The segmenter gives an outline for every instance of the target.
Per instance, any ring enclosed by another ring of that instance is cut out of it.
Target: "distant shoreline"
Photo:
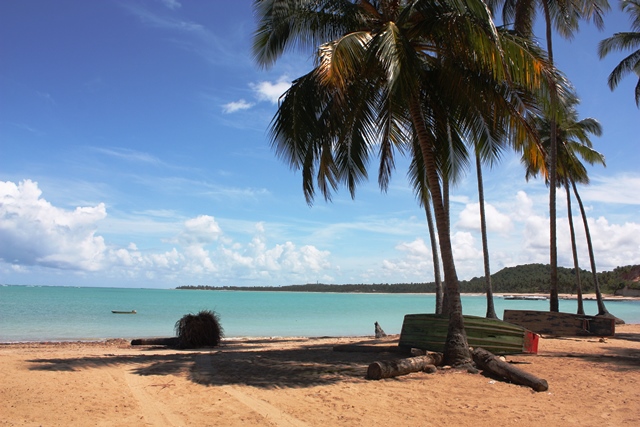
[[[203,288],[183,286],[175,288],[173,290],[203,290],[223,292],[282,292],[305,293],[368,294],[404,294],[427,295],[435,295],[435,292],[382,292],[373,290],[369,291],[346,291],[342,292],[336,291],[306,290],[301,288],[296,290],[290,289],[283,289],[275,287],[271,288],[246,288],[234,287],[231,289],[224,287],[215,287]],[[516,296],[520,299],[526,299],[529,297],[542,297],[549,298],[549,294],[525,292],[521,293],[515,292],[501,292],[493,294],[495,298],[503,298],[506,296]],[[603,301],[640,301],[640,297],[623,296],[619,296],[612,294],[603,294]],[[578,300],[577,294],[572,294],[560,293],[558,299],[565,300]],[[470,296],[477,297],[484,296],[487,294],[480,292],[461,292],[460,296]],[[583,301],[597,300],[596,293],[583,294]]]
[[[501,297],[515,295],[519,297],[539,297],[541,296],[549,298],[549,294],[540,293],[494,293],[494,297]],[[640,297],[617,296],[612,294],[603,294],[603,301],[640,301]],[[559,294],[559,299],[568,300],[576,300],[578,299],[576,294]],[[583,300],[597,300],[596,294],[583,294]],[[485,294],[481,293],[464,293],[461,295],[472,296],[481,296]]]

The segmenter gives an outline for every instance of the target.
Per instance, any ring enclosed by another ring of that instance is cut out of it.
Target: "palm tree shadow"
[[[194,351],[181,351],[154,347],[154,354],[149,354],[149,347],[141,347],[137,354],[125,355],[109,354],[98,356],[70,358],[33,359],[28,361],[32,363],[31,370],[54,371],[75,371],[112,366],[130,367],[129,372],[140,376],[169,375],[183,376],[196,383],[208,386],[231,385],[247,385],[260,388],[301,388],[345,382],[357,382],[365,380],[368,365],[377,360],[395,359],[402,356],[392,353],[363,353],[334,351],[331,344],[299,345],[293,348],[283,349],[264,347],[260,340],[240,343],[230,343],[217,347]]]
[[[636,350],[622,347],[610,347],[608,353],[604,354],[591,354],[587,353],[583,354],[569,354],[565,357],[570,357],[579,358],[590,362],[608,365],[610,369],[621,372],[629,371],[640,370],[640,350]]]
[[[640,333],[622,333],[616,332],[615,337],[615,339],[619,339],[623,340],[636,342],[640,342]]]
[[[592,353],[588,352],[582,353],[567,353],[569,354],[557,353],[542,356],[576,358],[584,360],[592,363],[607,364],[610,369],[622,372],[636,370],[640,370],[640,347],[634,346],[630,347],[626,346],[616,346],[616,341],[620,340],[640,343],[640,333],[620,333],[616,332],[615,336],[605,341],[600,342],[606,342],[606,351],[603,353]]]

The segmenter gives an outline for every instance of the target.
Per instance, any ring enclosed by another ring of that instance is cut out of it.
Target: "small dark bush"
[[[195,315],[189,313],[176,322],[175,327],[176,333],[178,340],[177,347],[183,349],[215,346],[219,345],[224,333],[219,321],[219,317],[217,313],[208,310],[204,310]]]

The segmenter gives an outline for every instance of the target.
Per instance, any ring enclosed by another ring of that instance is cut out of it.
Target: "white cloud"
[[[202,215],[186,221],[184,229],[177,239],[177,242],[183,246],[191,247],[196,246],[201,246],[212,243],[220,238],[222,231],[213,217],[206,215]]]
[[[252,83],[249,85],[253,91],[256,99],[260,102],[268,102],[273,104],[277,104],[282,95],[288,90],[291,85],[291,83],[286,76],[282,76],[278,81],[274,82],[264,81],[256,83]],[[255,106],[255,103],[246,101],[245,99],[240,99],[240,100],[227,103],[222,106],[224,113],[229,114],[244,110],[247,110]]]
[[[102,237],[96,235],[96,224],[107,216],[103,202],[93,207],[79,207],[72,211],[54,207],[41,197],[42,193],[36,182],[25,180],[16,185],[12,182],[0,182],[0,242],[0,258],[9,264],[38,265],[62,269],[73,269],[96,271],[102,268],[106,246]]]
[[[278,81],[274,83],[266,81],[251,84],[250,86],[254,91],[258,100],[270,102],[273,104],[277,104],[280,98],[290,87],[291,83],[286,76],[282,76]]]
[[[427,246],[424,240],[419,237],[410,242],[401,242],[394,248],[400,252],[400,257],[392,260],[388,259],[383,260],[380,266],[381,273],[373,274],[370,270],[366,275],[374,279],[375,282],[380,282],[382,278],[395,282],[406,280],[407,281],[428,281],[433,279],[433,265],[431,252],[431,248]]]
[[[510,218],[506,215],[501,213],[492,205],[488,203],[485,203],[485,213],[487,230],[490,232],[497,232],[504,235],[511,231],[513,228],[513,224]],[[456,224],[459,228],[478,231],[480,230],[480,214],[479,203],[471,203],[466,205],[462,212],[459,215],[459,222]]]
[[[599,270],[609,270],[618,266],[622,266],[636,264],[640,264],[640,223],[627,222],[623,224],[611,224],[604,216],[597,219],[589,218],[588,221],[589,228],[593,243],[596,260],[596,264]],[[583,258],[587,264],[586,249],[583,249]],[[582,227],[582,223],[580,222],[575,224],[577,229]],[[584,241],[584,234],[582,230],[581,235],[582,241]]]
[[[233,113],[238,111],[245,110],[252,108],[255,104],[251,103],[248,102],[243,99],[238,100],[240,101],[231,102],[224,105],[223,106],[223,112],[229,114]]]
[[[634,174],[622,174],[609,177],[598,176],[591,178],[591,184],[586,186],[579,186],[579,192],[583,200],[588,201],[632,205],[636,205],[640,204],[640,197],[638,197],[638,188],[640,188],[640,175]]]
[[[261,279],[260,284],[288,284],[298,281],[315,280],[319,277],[328,277],[330,253],[309,245],[299,247],[290,241],[270,245],[265,237],[267,225],[260,222],[247,229],[255,234],[246,245],[224,234],[214,216],[202,215],[184,221],[180,232],[172,238],[163,241],[176,246],[166,250],[143,250],[133,241],[122,247],[108,244],[98,232],[100,222],[107,217],[105,204],[101,203],[94,207],[79,207],[73,210],[57,208],[43,198],[37,183],[27,180],[18,184],[0,181],[0,270],[25,275],[45,267],[56,270],[72,270],[100,275],[101,280],[118,278],[153,280],[156,285],[175,286],[175,282],[210,281],[236,284],[240,279]],[[143,215],[140,220],[145,221],[147,216]],[[174,229],[168,226],[165,231]]]
[[[337,283],[373,282],[378,283],[433,281],[432,257],[425,224],[418,227],[415,220],[385,219],[386,229],[379,218],[373,217],[353,223],[340,223],[341,233],[329,233],[326,242],[315,228],[305,223],[307,238],[322,246],[297,244],[288,231],[282,240],[279,226],[263,222],[223,220],[224,230],[219,220],[207,214],[185,219],[160,210],[161,223],[147,212],[129,214],[122,226],[116,227],[118,237],[130,231],[131,235],[147,239],[118,245],[108,241],[111,237],[100,230],[114,231],[113,223],[123,219],[108,217],[104,203],[70,209],[58,208],[45,200],[37,183],[27,180],[19,183],[0,182],[0,269],[5,279],[20,283],[19,276],[35,284],[57,276],[68,280],[70,275],[59,276],[54,272],[72,270],[81,273],[84,285],[90,276],[93,283],[150,283],[144,286],[166,287],[181,284],[233,284],[276,285],[314,282],[318,280]],[[549,263],[549,225],[546,200],[534,201],[523,191],[501,205],[501,212],[507,212],[513,228],[507,236],[488,240],[493,272],[503,267],[536,262]],[[640,222],[615,223],[606,217],[590,218],[589,223],[594,245],[598,270],[609,270],[617,266],[640,263]],[[459,278],[464,279],[482,275],[482,252],[479,232],[453,225],[452,244]],[[354,253],[352,249],[333,254],[321,247],[339,247],[338,241],[346,242],[355,229],[395,240],[395,256],[381,255],[379,246],[368,248],[376,239],[369,240]],[[566,213],[558,212],[558,248],[560,265],[572,267],[571,252]],[[581,217],[574,218],[581,267],[588,268],[588,257]],[[468,205],[460,222],[471,210]],[[318,223],[318,230],[328,227]],[[35,281],[30,277],[46,277]]]
[[[451,238],[454,258],[461,266],[465,261],[481,259],[482,253],[481,249],[477,247],[476,241],[474,237],[471,233],[458,231],[454,233]]]
[[[512,214],[515,220],[524,220],[532,214],[533,208],[533,203],[532,199],[528,196],[526,192],[522,191],[517,191],[516,198],[514,206],[512,208]]]

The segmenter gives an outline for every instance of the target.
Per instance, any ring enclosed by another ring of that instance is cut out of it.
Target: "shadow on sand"
[[[111,366],[129,367],[129,372],[139,375],[184,375],[192,381],[204,385],[246,385],[262,388],[300,388],[344,382],[354,382],[365,381],[366,371],[369,364],[377,360],[386,360],[401,357],[392,353],[362,353],[333,351],[334,340],[314,340],[314,344],[309,344],[306,339],[284,339],[288,344],[286,349],[276,348],[271,340],[259,340],[226,341],[219,347],[187,351],[156,347],[131,347],[138,350],[137,354],[107,354],[99,356],[68,358],[34,359],[30,360],[32,370],[55,371],[73,371]]]

